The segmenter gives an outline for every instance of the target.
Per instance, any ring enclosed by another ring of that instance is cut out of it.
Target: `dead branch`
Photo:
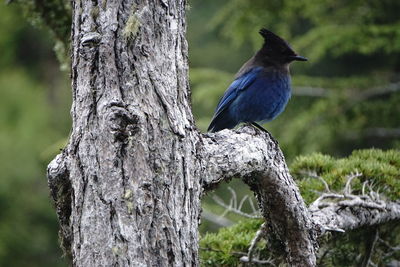
[[[230,199],[229,204],[226,204],[219,196],[215,194],[211,197],[217,204],[225,209],[223,213],[219,217],[224,217],[228,212],[232,212],[241,216],[248,218],[254,218],[252,219],[262,218],[258,210],[255,210],[254,205],[248,195],[244,196],[238,204],[236,191],[234,190],[230,187],[228,187],[228,191],[229,190],[231,194],[231,198]],[[242,211],[243,205],[246,201],[246,199],[249,203],[251,207],[252,205],[253,213],[251,214]]]

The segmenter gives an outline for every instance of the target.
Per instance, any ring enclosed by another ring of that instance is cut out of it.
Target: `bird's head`
[[[259,31],[260,35],[264,38],[264,43],[262,49],[258,53],[258,55],[263,62],[269,63],[283,65],[291,63],[293,61],[307,61],[307,58],[301,56],[294,52],[294,51],[287,42],[272,32],[264,28]]]

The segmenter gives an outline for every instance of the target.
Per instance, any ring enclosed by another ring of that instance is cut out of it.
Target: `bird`
[[[305,57],[298,55],[285,40],[267,29],[263,28],[258,33],[263,37],[264,41],[262,46],[239,70],[235,76],[234,80],[230,85],[220,100],[216,108],[215,113],[208,128],[208,132],[216,132],[225,129],[231,129],[240,123],[250,123],[260,129],[267,131],[258,124],[268,122],[276,118],[285,108],[291,96],[291,86],[289,68],[289,64],[295,61],[308,61]]]

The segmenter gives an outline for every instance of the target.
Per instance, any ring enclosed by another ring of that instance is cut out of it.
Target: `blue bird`
[[[233,128],[240,123],[251,123],[255,126],[265,131],[257,122],[265,123],[274,119],[283,111],[291,95],[291,90],[289,68],[289,64],[293,61],[308,61],[305,57],[300,56],[296,54],[287,42],[267,29],[261,29],[259,32],[264,39],[264,43],[261,49],[249,60],[243,65],[236,75],[235,79],[226,91],[217,106],[215,113],[208,129],[211,132],[215,132],[225,129],[229,129]]]

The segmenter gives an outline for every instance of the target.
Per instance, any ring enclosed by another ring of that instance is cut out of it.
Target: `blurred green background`
[[[339,157],[349,155],[354,149],[375,147],[384,149],[400,147],[400,77],[400,0],[328,0],[324,1],[204,0],[191,0],[188,7],[188,35],[190,54],[190,74],[192,93],[193,109],[199,129],[205,131],[218,101],[239,68],[258,49],[262,41],[258,34],[260,27],[266,27],[287,39],[298,53],[309,58],[307,63],[296,63],[292,65],[293,96],[285,112],[273,122],[265,125],[279,142],[290,164],[296,156],[309,154],[316,151]],[[63,42],[62,31],[49,32],[32,13],[33,2],[20,0],[9,4],[0,4],[0,128],[0,266],[67,266],[58,245],[57,220],[49,196],[45,172],[48,163],[66,143],[71,125],[69,110],[71,103],[69,72],[60,70],[60,65],[54,52],[54,45],[60,52],[60,42]],[[229,225],[240,219],[238,215],[229,214],[223,219],[218,217],[224,210],[209,194],[204,201],[205,218],[201,226],[202,233],[215,230],[224,225]],[[246,186],[234,180],[230,185],[237,195],[237,201],[250,194]],[[216,191],[219,197],[228,203],[233,194],[225,185]],[[252,211],[250,203],[246,201],[243,211]]]

